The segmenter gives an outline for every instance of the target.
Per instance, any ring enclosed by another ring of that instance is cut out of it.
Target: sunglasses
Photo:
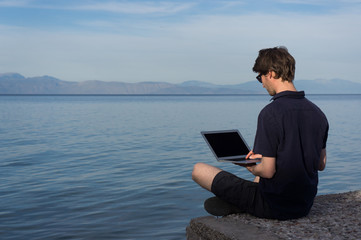
[[[267,72],[263,72],[265,73],[261,73],[257,76],[256,77],[257,80],[261,83],[262,83],[262,80],[261,76],[263,75],[267,75]]]
[[[261,79],[262,74],[258,74],[260,75],[256,76],[256,78],[261,84],[262,82],[262,77]]]

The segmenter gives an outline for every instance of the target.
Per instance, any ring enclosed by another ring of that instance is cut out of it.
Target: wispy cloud
[[[123,13],[130,14],[151,14],[155,13],[166,14],[170,14],[175,13],[186,10],[190,8],[195,5],[194,3],[184,2],[186,3],[176,2],[119,2],[115,2],[107,2],[88,4],[74,6],[73,9],[80,10],[102,11]]]
[[[0,7],[26,7],[30,6],[31,0],[0,0]]]
[[[352,7],[359,6],[357,5],[361,4],[361,0],[276,0],[276,2],[283,4],[305,5],[314,6],[321,6],[331,8],[335,8],[344,7],[347,5],[351,5]]]
[[[355,3],[360,1],[358,0],[275,0],[280,3],[293,4],[311,5],[332,5],[336,3],[337,4],[341,2],[353,2]]]
[[[171,14],[183,11],[191,8],[197,3],[190,2],[184,1],[186,2],[164,1],[120,1],[104,1],[100,2],[90,1],[73,1],[51,2],[32,0],[0,0],[0,7],[16,7],[29,8],[50,9],[67,10],[90,11],[100,11],[121,13],[130,14]]]
[[[279,3],[291,4],[295,4],[312,5],[320,5],[324,4],[328,2],[329,3],[333,1],[331,0],[332,1],[328,0],[278,0]]]
[[[246,5],[247,4],[243,1],[214,1],[219,4],[218,8],[221,9],[228,9],[232,8]]]

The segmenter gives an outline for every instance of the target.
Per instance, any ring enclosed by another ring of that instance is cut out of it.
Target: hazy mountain
[[[142,82],[136,83],[114,82],[95,81],[75,82],[64,81],[50,76],[33,77],[27,78],[17,73],[0,74],[0,94],[268,94],[256,80],[244,83],[232,85],[223,85],[215,84],[199,81],[187,81],[180,84],[174,84],[163,82]],[[341,79],[333,79],[331,80],[295,80],[295,85],[298,90],[305,90],[307,94],[361,94],[361,84]]]
[[[361,84],[359,83],[354,82],[340,79],[332,79],[330,80],[303,80],[295,81],[294,83],[297,89],[300,90],[305,90],[307,94],[308,93],[317,94],[317,93],[326,94],[361,94]]]
[[[111,82],[96,81],[74,82],[63,81],[49,76],[27,78],[15,73],[9,74],[0,74],[0,94],[148,94],[159,91],[164,88],[169,88],[173,86],[173,84],[165,83],[151,82],[133,83]]]

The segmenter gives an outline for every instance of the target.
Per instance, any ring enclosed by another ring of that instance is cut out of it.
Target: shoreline
[[[234,214],[220,218],[209,216],[192,219],[187,227],[187,239],[192,240],[219,239],[217,240],[258,239],[262,238],[269,239],[361,239],[361,190],[356,191],[334,194],[322,195],[316,196],[313,206],[308,216],[298,219],[283,221],[257,218],[248,214]]]

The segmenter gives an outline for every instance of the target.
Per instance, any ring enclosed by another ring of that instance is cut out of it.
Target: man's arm
[[[276,163],[276,159],[273,157],[262,157],[261,161],[262,162],[256,165],[247,165],[245,166],[253,175],[258,176],[264,178],[272,178],[276,171],[276,166],[275,168]]]
[[[251,173],[257,177],[270,178],[272,178],[276,171],[276,158],[272,157],[263,157],[262,155],[258,154],[254,154],[253,151],[249,151],[251,152],[246,156],[246,159],[250,159],[261,158],[261,162],[258,164],[236,164],[244,167],[248,169]]]
[[[318,169],[319,171],[323,171],[324,170],[326,166],[327,156],[326,152],[326,148],[325,148],[321,150],[321,153],[319,163]]]

